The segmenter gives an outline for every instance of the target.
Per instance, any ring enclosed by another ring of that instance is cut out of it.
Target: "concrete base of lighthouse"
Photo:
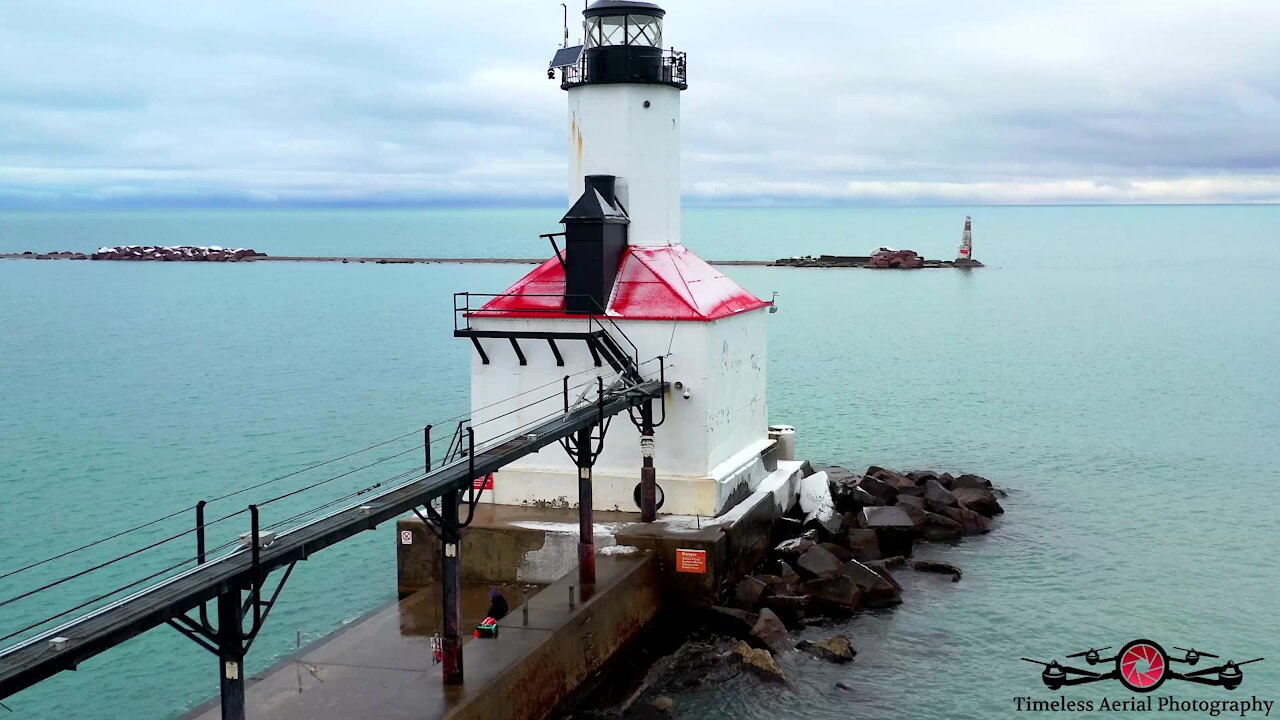
[[[776,441],[763,438],[722,463],[704,476],[684,476],[658,473],[657,480],[661,493],[660,513],[713,517],[729,510],[756,490],[778,464],[772,458]],[[578,502],[578,478],[559,469],[525,469],[506,469],[494,475],[491,492],[486,492],[485,501],[496,504],[529,507],[556,508],[576,507]],[[638,467],[635,473],[619,474],[597,471],[593,474],[593,510],[629,512],[639,511],[637,489],[640,479]]]
[[[807,461],[779,461],[775,470],[764,475],[753,490],[727,511],[718,515],[660,515],[655,523],[642,522],[639,512],[596,511],[593,535],[598,556],[607,556],[626,546],[653,551],[658,555],[667,587],[685,603],[697,605],[712,604],[724,580],[736,581],[759,561],[770,547],[770,527],[797,502],[801,478],[813,472]],[[544,585],[573,572],[576,567],[579,529],[577,510],[570,507],[491,505],[481,505],[464,539],[462,574],[463,580],[501,584]],[[408,532],[410,541],[397,544],[398,588],[402,597],[430,584],[439,573],[439,542],[418,517],[407,517],[397,522],[397,538]],[[706,552],[706,569],[698,574],[678,571],[677,550],[700,550]]]

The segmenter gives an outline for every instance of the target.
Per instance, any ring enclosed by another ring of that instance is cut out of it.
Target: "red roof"
[[[606,314],[616,319],[710,321],[770,305],[748,292],[682,245],[649,247],[629,246],[624,254]],[[483,307],[482,317],[581,317],[563,314],[564,305],[565,273],[558,259],[552,257]]]

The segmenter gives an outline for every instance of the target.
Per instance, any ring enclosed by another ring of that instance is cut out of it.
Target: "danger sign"
[[[481,478],[475,478],[473,481],[473,489],[478,490],[492,490],[494,486],[494,475],[491,473]]]
[[[705,550],[682,549],[676,549],[676,572],[704,574],[707,572],[707,558]]]

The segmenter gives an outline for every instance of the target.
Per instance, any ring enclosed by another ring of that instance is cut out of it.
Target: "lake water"
[[[1205,699],[1280,698],[1280,289],[1280,207],[1056,207],[1052,208],[688,209],[686,241],[706,259],[765,258],[819,252],[861,254],[883,244],[951,258],[966,211],[975,215],[975,256],[989,265],[980,271],[885,272],[744,267],[727,271],[762,298],[779,291],[780,312],[770,318],[770,418],[798,426],[802,456],[850,466],[930,467],[979,472],[1011,491],[995,533],[927,551],[965,569],[961,583],[912,575],[902,607],[859,617],[844,625],[861,654],[847,667],[788,657],[792,688],[763,687],[745,678],[676,696],[679,717],[980,718],[1014,716],[1015,696],[1090,698],[1125,695],[1114,682],[1049,693],[1022,656],[1046,658],[1141,637],[1243,659],[1261,656],[1236,692],[1170,681],[1156,694]],[[468,345],[451,337],[451,293],[500,290],[528,270],[525,266],[278,264],[159,264],[0,261],[0,575],[136,524],[466,412]],[[503,210],[14,213],[0,216],[0,251],[88,250],[114,244],[220,244],[280,254],[544,256],[550,252],[536,234],[556,230],[556,208]],[[6,701],[15,718],[166,718],[216,694],[215,660],[169,629],[158,629]],[[249,658],[254,671],[361,614],[394,596],[394,539],[389,525],[336,546],[300,565]],[[211,519],[389,456],[379,465],[265,506],[267,525],[421,465],[412,435],[363,454],[210,505]],[[23,601],[0,606],[0,636],[195,554],[188,536]],[[0,601],[127,550],[189,529],[190,512],[0,581]],[[248,530],[243,513],[211,530],[211,545]]]

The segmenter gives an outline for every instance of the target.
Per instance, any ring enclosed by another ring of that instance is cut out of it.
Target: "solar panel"
[[[549,68],[554,69],[577,65],[583,51],[583,45],[559,49],[556,53],[550,63]]]

